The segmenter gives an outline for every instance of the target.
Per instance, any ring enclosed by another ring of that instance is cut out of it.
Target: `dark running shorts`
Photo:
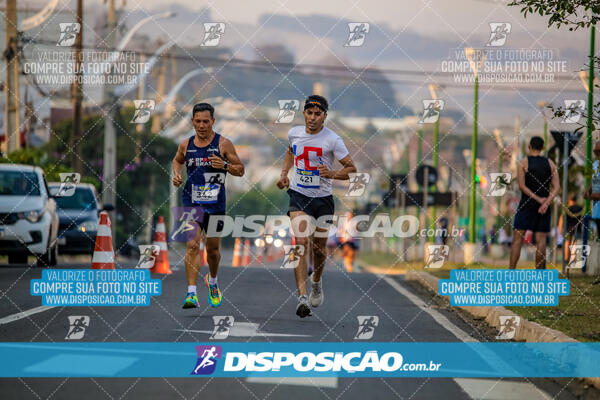
[[[219,215],[225,215],[225,213],[214,213],[212,214],[204,213],[202,219],[200,219],[196,220],[199,226],[205,234],[207,232],[211,217]],[[224,226],[224,222],[221,218],[217,223],[216,232],[219,233],[223,232]]]
[[[289,216],[292,211],[302,211],[313,218],[318,219],[319,217],[328,215],[333,216],[335,211],[333,196],[331,195],[323,197],[318,197],[312,198],[304,195],[289,188],[287,192],[290,198],[289,209],[287,215]],[[329,224],[333,223],[332,219],[328,219],[327,222]]]
[[[536,211],[525,210],[520,208],[516,213],[513,225],[514,229],[521,230],[529,230],[533,232],[537,232],[546,233],[550,232],[551,214],[550,209],[547,210],[545,214],[540,214]]]

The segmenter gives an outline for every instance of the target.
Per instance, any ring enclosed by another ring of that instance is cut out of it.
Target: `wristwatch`
[[[228,161],[224,161],[224,165],[223,168],[226,172],[227,169],[228,163],[229,165]]]

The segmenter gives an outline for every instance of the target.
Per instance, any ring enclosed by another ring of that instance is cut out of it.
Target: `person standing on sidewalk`
[[[540,155],[544,145],[544,140],[538,136],[533,136],[530,141],[528,156],[520,161],[517,168],[518,184],[522,194],[514,220],[514,230],[512,246],[510,256],[510,268],[515,269],[518,262],[525,232],[529,230],[535,235],[536,247],[536,254],[535,261],[536,269],[546,269],[546,237],[550,231],[551,217],[549,206],[560,189],[558,174],[556,165],[546,157]]]

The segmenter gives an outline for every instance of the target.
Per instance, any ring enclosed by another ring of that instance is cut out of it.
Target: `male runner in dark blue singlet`
[[[209,103],[198,103],[193,108],[192,121],[195,131],[195,135],[179,144],[177,153],[172,163],[174,175],[173,184],[178,187],[184,182],[181,174],[184,164],[187,171],[187,178],[183,191],[183,207],[192,207],[198,218],[195,222],[201,229],[197,229],[195,237],[187,242],[186,253],[184,260],[188,284],[188,292],[182,308],[194,308],[199,306],[196,294],[196,287],[200,264],[199,251],[201,236],[201,230],[205,232],[207,257],[210,273],[206,275],[204,280],[209,289],[208,304],[216,308],[222,302],[222,296],[218,287],[217,276],[220,259],[220,236],[214,237],[206,237],[207,230],[211,216],[225,214],[226,206],[225,179],[227,173],[237,176],[243,176],[244,168],[231,141],[213,131],[214,117],[214,109]],[[223,221],[218,221],[217,230],[222,230]]]

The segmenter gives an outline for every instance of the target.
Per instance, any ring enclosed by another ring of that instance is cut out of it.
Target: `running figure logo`
[[[489,191],[487,196],[496,197],[503,196],[511,182],[511,173],[505,172],[507,173],[490,173],[490,179],[491,183]]]
[[[81,26],[79,23],[59,23],[60,30],[60,34],[59,39],[56,46],[67,47],[71,47],[75,42],[77,36],[80,32]]]
[[[510,32],[512,27],[511,23],[505,22],[493,22],[489,23],[491,32],[490,37],[486,45],[487,46],[496,47],[503,46],[506,42],[507,37]]]
[[[173,207],[172,210],[175,222],[170,239],[171,241],[186,242],[195,236],[196,230],[198,227],[196,221],[203,219],[203,212],[201,207]]]
[[[222,350],[221,346],[196,346],[196,349],[198,357],[196,365],[194,369],[191,373],[191,375],[207,375],[211,374],[215,371],[217,363],[217,359],[220,359],[222,355]]]
[[[582,116],[584,115],[586,103],[585,100],[564,100],[565,108],[563,118],[561,123],[578,123]]]
[[[376,327],[378,326],[379,320],[379,316],[357,316],[359,326],[356,334],[354,339],[361,340],[368,340],[372,338]]]
[[[279,108],[279,112],[277,117],[274,123],[291,123],[295,117],[295,113],[299,110],[299,100],[278,100]]]
[[[157,256],[159,255],[160,249],[158,245],[139,245],[140,258],[135,268],[149,269],[154,267],[155,261]]]
[[[153,111],[155,107],[155,100],[134,100],[134,105],[135,111],[130,123],[142,124],[147,123],[151,115],[151,111]]]
[[[215,339],[222,340],[227,338],[233,326],[234,322],[234,316],[213,316],[214,328],[212,333],[209,339]]]
[[[204,38],[200,46],[213,47],[219,44],[221,37],[224,33],[225,29],[225,23],[216,23],[204,23],[204,27],[205,31]]]
[[[424,268],[430,268],[434,269],[442,267],[445,260],[449,255],[449,245],[428,245],[428,257]]]
[[[370,180],[370,174],[366,173],[349,173],[349,186],[345,196],[350,197],[357,197],[363,195]]]
[[[224,184],[225,174],[223,173],[204,173],[205,185],[192,185],[192,201],[195,203],[204,203],[208,204],[217,202],[220,189]]]
[[[423,113],[422,117],[419,121],[420,124],[427,123],[435,123],[439,118],[440,112],[444,107],[444,100],[437,99],[437,100],[432,99],[430,100],[423,100]]]
[[[72,196],[75,192],[76,186],[80,181],[80,173],[59,173],[60,180],[61,184],[55,196],[58,197],[68,197]]]
[[[365,22],[354,22],[348,23],[349,31],[348,40],[344,43],[344,47],[358,47],[363,45],[365,40],[366,36],[370,29],[370,24]]]
[[[305,249],[303,245],[284,245],[284,258],[283,263],[281,267],[283,269],[294,269],[298,266],[300,259],[304,254]]]
[[[513,339],[517,330],[517,327],[520,326],[520,316],[499,316],[500,322],[500,326],[499,333],[496,337],[496,339],[501,340],[506,340]]]
[[[82,339],[84,336],[86,328],[89,327],[90,316],[68,316],[69,324],[69,329],[67,334],[65,338],[67,340],[75,340]]]
[[[587,257],[590,253],[590,249],[591,249],[590,245],[584,245],[576,244],[570,246],[570,258],[566,267],[570,269],[582,269],[585,265]]]

